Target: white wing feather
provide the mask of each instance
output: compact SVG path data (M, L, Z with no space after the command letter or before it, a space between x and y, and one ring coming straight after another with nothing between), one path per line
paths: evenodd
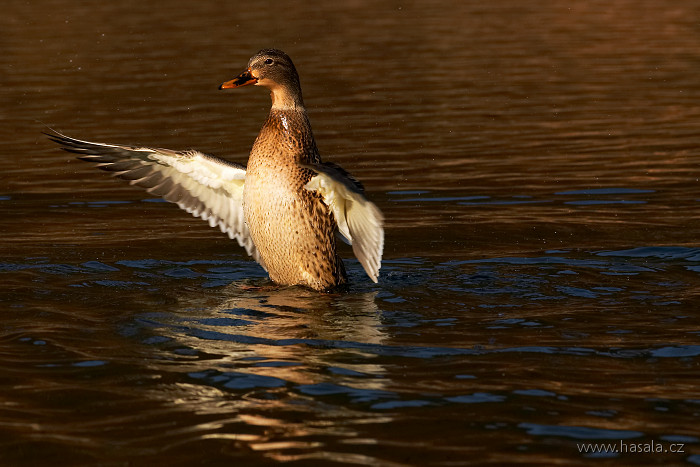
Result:
M354 253L371 279L377 283L384 243L383 216L377 206L365 198L361 186L343 170L336 166L329 164L311 164L303 166L312 170L317 174L306 184L305 188L311 191L316 191L322 195L325 204L328 205L335 218L339 232L352 247Z
M80 159L97 163L100 169L111 172L117 177L127 180L132 184L145 188L149 192L176 204L184 210L207 221L211 227L218 227L231 238L236 240L259 263L265 267L251 237L243 216L242 196L246 171L244 166L193 150L179 152L170 150L96 143L71 138L56 132L56 134L46 134L66 150L78 154Z

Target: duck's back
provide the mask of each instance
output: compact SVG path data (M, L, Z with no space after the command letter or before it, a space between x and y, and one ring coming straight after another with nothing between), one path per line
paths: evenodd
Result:
M317 193L308 190L304 187L314 174L311 170L302 167L298 164L319 163L320 159L304 109L298 111L290 110L280 111L272 110L254 144L248 163L244 191L244 214L253 240L268 270L271 280L281 284L303 284L316 289L327 289L345 282L345 271L341 259L337 256L335 235L336 225L332 215Z

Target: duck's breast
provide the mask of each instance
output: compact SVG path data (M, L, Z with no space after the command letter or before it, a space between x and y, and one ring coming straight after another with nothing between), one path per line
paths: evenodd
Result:
M302 284L317 288L328 288L343 281L342 263L336 253L335 234L335 223L328 208L316 193L308 191L304 187L312 175L311 171L300 167L295 164L287 166L278 164L264 163L263 157L249 163L244 190L244 213L253 240L265 263L272 280L282 284Z

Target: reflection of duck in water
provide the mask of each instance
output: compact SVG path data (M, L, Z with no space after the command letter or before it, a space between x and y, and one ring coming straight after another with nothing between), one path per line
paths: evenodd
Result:
M277 378L297 384L314 384L323 382L329 368L358 372L375 376L354 381L352 386L364 389L382 389L386 381L378 377L387 372L374 356L390 337L381 323L381 312L376 303L377 291L324 294L297 288L267 288L242 292L239 282L218 289L212 294L203 294L199 291L183 289L177 292L177 304L158 316L149 316L144 331L148 337L167 338L176 349L190 348L207 357L186 362L187 371L211 372L225 379L228 373L260 375Z
M196 327L207 328L210 317L236 317L248 322L230 327L225 322L217 323L209 329L279 342L295 339L318 339L324 341L334 341L355 342L363 344L380 344L387 338L380 321L381 312L376 303L377 291L359 292L351 291L339 294L317 294L312 291L295 288L267 288L256 291L242 290L240 283L234 283L217 289L215 295L185 292L178 295L179 308L187 309L186 319L195 322L201 316L205 320Z
M336 250L335 232L339 232L353 247L353 251L372 280L377 282L384 242L382 213L364 197L362 185L339 166L321 162L303 102L298 75L290 58L278 49L261 50L250 59L247 69L234 79L220 85L221 90L252 84L267 87L271 90L272 108L251 150L247 169L237 164L192 150L179 152L169 150L93 143L55 134L49 136L67 150L81 155L81 159L99 163L99 167L149 191L208 221L239 242L268 272L272 281L285 285L302 285L324 291L347 281L343 263Z

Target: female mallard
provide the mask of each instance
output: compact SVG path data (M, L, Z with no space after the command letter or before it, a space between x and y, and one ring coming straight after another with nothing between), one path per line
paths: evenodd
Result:
M348 242L370 278L377 282L384 242L383 217L378 208L364 197L362 185L338 165L321 162L303 102L298 74L290 58L282 51L266 48L251 58L245 71L232 80L221 84L220 89L234 88L252 84L269 88L272 104L270 112L252 148L247 167L193 150L183 151L95 143L74 139L58 133L47 135L66 150L80 155L80 159L98 163L98 167L158 195L216 226L233 238L268 272L271 280L282 285L302 285L318 290L326 290L346 282L346 272L336 249L336 231Z

